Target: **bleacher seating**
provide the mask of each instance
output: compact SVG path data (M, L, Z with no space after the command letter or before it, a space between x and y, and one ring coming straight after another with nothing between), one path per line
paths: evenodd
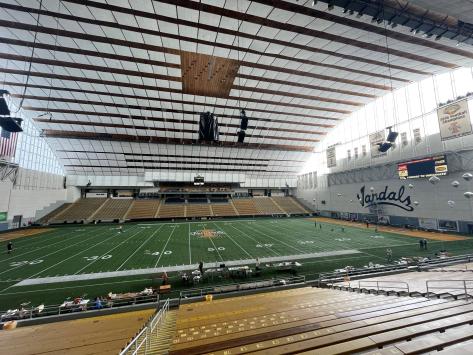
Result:
M71 320L19 327L11 331L0 331L1 353L14 355L41 354L87 354L94 355L117 354L136 333L153 313L153 309L127 312L117 314Z
M98 220L106 220L123 219L133 201L132 199L108 199L104 205L92 216L93 219Z
M223 217L224 216L236 216L236 212L231 203L215 203L211 205L211 206L213 213L213 215L218 217L219 216Z
M57 223L87 220L101 220L128 219L202 217L216 216L220 217L241 215L242 216L288 214L301 214L308 213L298 202L291 197L274 197L236 198L232 199L216 198L211 199L213 203L207 203L207 198L189 198L188 203L184 203L185 199L181 197L169 197L164 200L154 199L112 199L94 198L80 199L71 206L66 204L41 219L41 223Z
M288 197L276 196L277 197L272 197L272 200L282 209L288 214L305 214L309 213L303 206L292 197Z
M240 354L247 353L270 354L352 354L356 353L383 354L404 354L425 353L439 349L448 350L448 346L465 346L464 342L473 338L473 304L462 301L449 301L441 299L431 300L421 297L414 298L368 294L313 288L300 288L289 290L257 294L181 305L178 312L175 332L170 355L188 355L204 353L221 354Z
M77 201L69 208L53 217L49 222L55 223L53 222L61 223L65 221L72 222L77 221L86 220L95 213L100 206L108 199L104 198L84 198Z
M210 208L210 204L188 204L187 207L186 213L186 217L200 217L198 216L207 217L213 215Z
M43 224L49 222L49 221L54 219L54 217L58 215L64 211L72 205L72 203L65 203L60 206L47 214L36 221L38 223Z
M259 213L256 208L255 203L253 198L238 198L240 199L235 199L234 198L233 203L239 214L240 215L258 215Z
M161 218L172 218L185 217L186 208L186 204L172 204L166 203L162 204L158 212L158 217Z
M160 199L137 199L139 200L134 200L131 208L128 213L125 217L127 219L141 219L154 218L159 207L160 203Z
M258 210L259 214L265 215L284 214L286 213L278 207L271 198L263 197L257 197L259 198L254 198L254 202L257 210Z

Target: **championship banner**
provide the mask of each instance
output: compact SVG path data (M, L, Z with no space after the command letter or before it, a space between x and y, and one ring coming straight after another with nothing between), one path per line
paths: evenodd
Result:
M441 139L442 141L457 138L463 136L472 134L472 129L468 107L468 100L464 99L438 109L437 112Z
M371 158L375 158L387 155L387 153L385 152L380 152L378 143L383 143L385 140L385 131L384 129L377 132L373 133L369 135L370 148L371 152Z
M327 156L327 166L328 168L335 167L336 165L336 147L334 146L327 148L326 152Z
M0 212L0 222L8 221L7 220L7 212Z

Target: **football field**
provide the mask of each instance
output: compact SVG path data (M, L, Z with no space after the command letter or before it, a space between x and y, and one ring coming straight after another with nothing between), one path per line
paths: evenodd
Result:
M292 218L269 219L227 220L196 222L148 222L124 224L121 231L116 224L90 225L79 225L56 227L41 234L13 240L14 250L9 256L6 252L6 241L1 242L2 252L0 262L0 311L15 305L20 301L43 302L47 304L59 303L66 297L87 293L92 296L101 295L110 291L117 292L141 289L149 285L150 274L166 271L172 276L181 270L194 270L202 260L205 268L223 263L227 265L243 265L254 264L257 257L262 263L286 260L297 260L303 265L301 273L314 273L348 265L361 266L370 263L385 263L386 248L391 248L395 259L402 256L429 255L444 248L455 254L463 254L473 249L472 240L446 242L442 241L429 241L429 251L419 251L418 238L392 233L380 232L370 229L319 222L316 228L312 219Z

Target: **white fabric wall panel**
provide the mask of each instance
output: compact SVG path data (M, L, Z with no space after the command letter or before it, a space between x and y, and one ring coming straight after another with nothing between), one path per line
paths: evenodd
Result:
M374 193L380 193L388 187L387 194L394 193L393 197L398 197L400 189L404 189L402 200L410 199L402 203L396 200L390 201L396 205L384 205L385 214L399 216L462 220L473 220L473 201L464 197L464 192L473 190L473 181L467 182L461 178L462 172L442 177L438 184L433 185L426 179L398 180L400 179L385 180L373 182L336 185L328 187L319 180L319 188L315 190L297 190L297 196L307 201L317 200L317 207L322 210L358 213L369 213L369 209L358 201L357 194L361 196L360 188L365 187L365 195L370 195L370 187L374 188ZM459 180L460 186L456 188L451 185L452 180ZM454 206L450 207L447 201L454 201ZM409 184L413 184L414 188L408 188ZM325 205L320 204L322 200L326 201ZM419 205L414 205L416 200Z

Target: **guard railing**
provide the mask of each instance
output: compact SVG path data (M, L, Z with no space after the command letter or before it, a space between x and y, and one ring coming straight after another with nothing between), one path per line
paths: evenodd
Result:
M167 299L162 307L147 323L143 328L132 340L120 353L119 355L137 355L138 353L141 355L147 355L150 349L151 339L158 336L159 327L164 321L167 313L169 309L169 299Z

